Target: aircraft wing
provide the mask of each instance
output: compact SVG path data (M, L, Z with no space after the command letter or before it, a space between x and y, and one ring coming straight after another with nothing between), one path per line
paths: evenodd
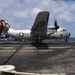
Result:
M47 33L47 28L49 16L49 12L47 11L43 11L38 13L33 25L31 29L31 36L38 37L45 37Z

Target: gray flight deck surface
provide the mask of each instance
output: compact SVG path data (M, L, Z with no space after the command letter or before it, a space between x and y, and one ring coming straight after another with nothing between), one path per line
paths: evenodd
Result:
M25 72L34 73L43 74L41 73L46 74L52 74L67 73L75 73L75 40L72 40L71 42L71 40L67 42L56 40L57 41L53 40L51 42L51 40L49 41L44 41L43 44L38 44L27 42L27 43L20 41L22 42L14 41L0 41L0 65L6 64L10 65L14 65L16 67L16 71ZM1 75L5 75L7 74L3 74Z

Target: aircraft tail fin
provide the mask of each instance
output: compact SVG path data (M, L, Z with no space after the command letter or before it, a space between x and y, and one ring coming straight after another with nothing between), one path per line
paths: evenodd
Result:
M3 24L1 19L0 22L0 36L3 30Z
M6 22L4 20L0 20L0 36L2 32L5 33L7 32L10 27L8 23L4 23Z

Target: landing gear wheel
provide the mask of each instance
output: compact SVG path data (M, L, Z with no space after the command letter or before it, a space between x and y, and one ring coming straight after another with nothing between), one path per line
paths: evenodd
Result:
M36 43L42 43L42 40L36 40Z
M69 39L65 39L65 42L69 41L67 40Z
M40 36L39 36L37 40L36 39L36 43L42 43L42 40Z

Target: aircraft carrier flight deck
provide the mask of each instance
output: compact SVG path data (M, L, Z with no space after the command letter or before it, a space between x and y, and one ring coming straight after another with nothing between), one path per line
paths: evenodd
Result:
M51 40L49 41L45 41L41 44L36 44L31 42L17 41L0 41L0 65L13 65L15 66L15 70L19 72L35 73L35 75L38 74L46 74L44 75L49 74L59 74L61 75L61 73L67 73L67 75L71 75L68 73L75 73L75 41L73 40L74 41L69 40L68 42L65 42L61 40L60 41L58 40L54 41L56 40ZM14 75L14 74L9 74L1 73L0 75ZM15 75L20 75L22 74L17 74L15 73Z

